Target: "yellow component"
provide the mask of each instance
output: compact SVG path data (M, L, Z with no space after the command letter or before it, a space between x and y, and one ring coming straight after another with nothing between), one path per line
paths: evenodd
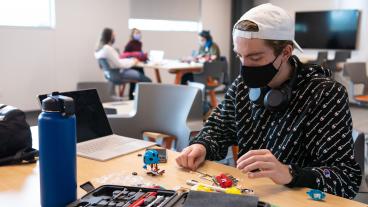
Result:
M200 191L209 192L213 192L215 191L211 188L204 186L200 184L194 186L193 185L192 190Z
M225 191L225 193L230 194L236 194L240 195L241 194L241 190L235 187L229 187L231 188L226 188Z
M197 190L199 191L210 192L214 192L214 190L208 187L202 185L198 185Z

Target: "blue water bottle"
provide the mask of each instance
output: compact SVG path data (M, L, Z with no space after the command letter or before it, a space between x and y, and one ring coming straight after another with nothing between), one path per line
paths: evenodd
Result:
M41 203L42 207L63 207L76 200L77 196L76 167L76 123L74 103L72 98L60 95L57 92L50 95L42 101L42 111L38 118L39 140L39 154Z

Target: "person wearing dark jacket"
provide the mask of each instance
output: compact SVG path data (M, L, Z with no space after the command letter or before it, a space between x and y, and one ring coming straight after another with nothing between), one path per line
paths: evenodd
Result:
M205 160L220 160L225 158L229 146L239 145L239 158L236 163L236 167L250 178L255 179L265 177L271 179L274 183L291 187L306 187L316 189L350 199L354 198L358 191L361 181L361 170L354 157L352 133L352 120L349 108L348 97L346 90L342 85L331 79L329 70L317 65L304 65L292 53L294 46L302 51L298 44L294 40L294 24L292 18L282 9L271 4L264 4L247 11L234 26L233 31L234 50L242 64L239 75L227 92L224 99L211 114L204 127L176 159L179 166L195 170Z

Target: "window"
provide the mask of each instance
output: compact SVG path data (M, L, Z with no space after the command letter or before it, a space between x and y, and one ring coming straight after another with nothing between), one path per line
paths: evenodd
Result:
M136 28L141 30L160 31L180 31L197 32L202 29L201 18L201 0L134 0L130 0L130 18L128 23L129 29Z
M129 19L128 25L129 29L136 28L140 29L140 30L161 31L180 31L197 32L202 30L202 25L200 22L192 21L185 21L167 20L163 20L143 19Z
M0 26L13 26L36 27L40 27L53 28L55 25L55 15L54 0L0 0Z

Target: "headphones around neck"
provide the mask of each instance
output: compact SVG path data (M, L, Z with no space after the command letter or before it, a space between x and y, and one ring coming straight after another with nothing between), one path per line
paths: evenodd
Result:
M269 87L257 88L249 88L249 97L251 102L259 105L263 103L266 109L270 110L271 112L275 112L284 110L288 105L291 99L292 90L296 82L298 73L298 62L292 55L288 61L292 66L293 70L293 74L290 81L285 82L278 88L273 89Z

